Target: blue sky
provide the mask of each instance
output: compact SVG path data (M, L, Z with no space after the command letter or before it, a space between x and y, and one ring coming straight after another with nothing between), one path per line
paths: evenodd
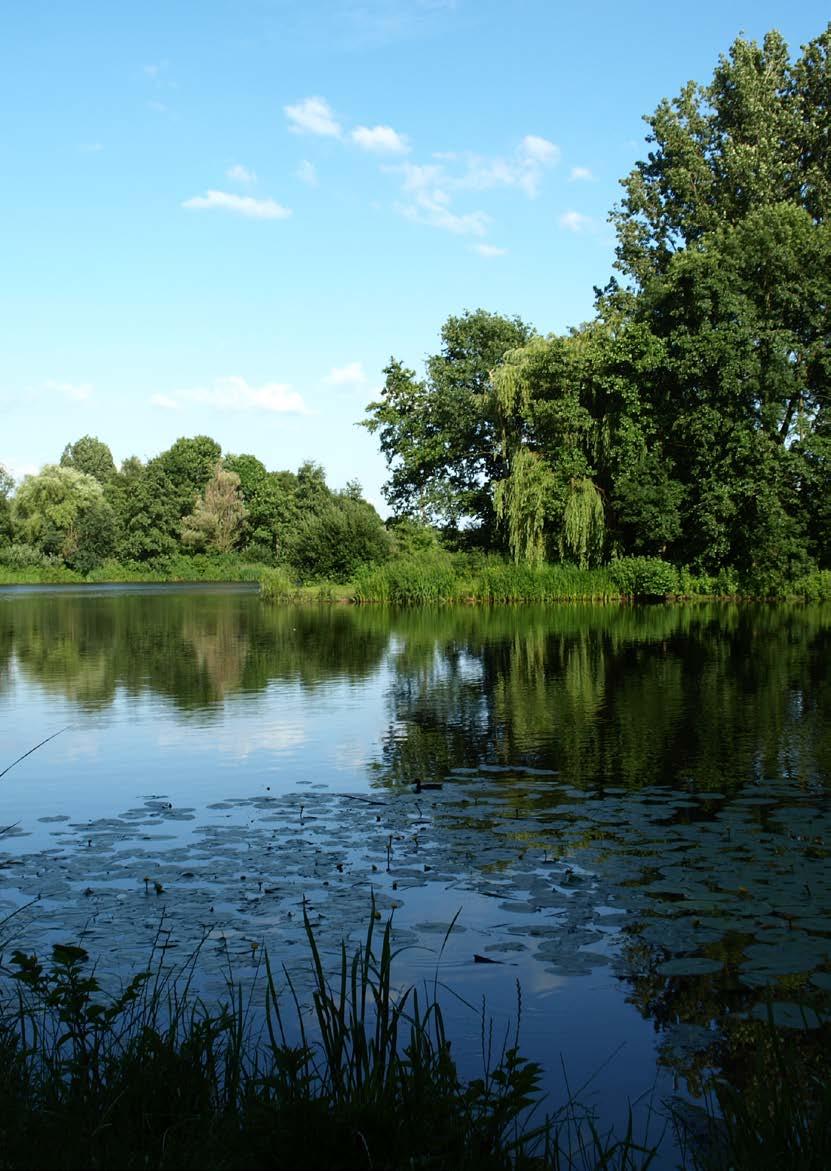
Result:
M476 306L522 316L543 331L561 330L592 315L593 289L610 275L614 239L605 217L618 196L618 181L645 152L643 116L688 80L708 81L717 58L739 32L758 38L775 26L794 49L823 30L829 11L816 0L793 5L705 0L698 5L538 0L122 0L12 0L4 8L0 66L4 96L0 334L0 460L19 475L58 457L65 443L89 432L109 442L116 458L155 455L179 436L207 432L229 452L252 451L271 468L296 467L305 457L320 461L336 488L355 475L378 504L386 469L373 439L354 424L382 383L381 369L391 354L420 369L446 316Z

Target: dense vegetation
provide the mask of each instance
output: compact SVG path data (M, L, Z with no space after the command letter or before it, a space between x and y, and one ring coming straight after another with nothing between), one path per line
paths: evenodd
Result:
M751 593L779 593L785 582L831 564L831 358L828 345L831 297L831 172L828 153L831 118L831 26L793 61L780 34L768 33L762 45L738 38L706 87L690 83L648 117L650 152L623 181L623 200L614 210L618 275L597 293L595 318L561 335L540 336L524 322L480 310L447 319L440 352L427 360L425 379L392 358L381 399L369 406L366 427L378 435L392 472L385 494L396 513L431 521L459 540L530 563L563 558L583 566L598 566L622 554L653 555L706 574L732 569Z
M137 973L115 997L104 994L82 947L56 944L50 962L16 951L0 985L0 1163L9 1171L29 1169L140 1168L433 1168L554 1171L599 1168L645 1171L656 1158L656 1139L636 1136L631 1123L623 1135L601 1132L590 1110L574 1099L539 1119L541 1067L521 1056L516 1033L487 1059L483 1076L466 1081L458 1073L434 989L399 988L394 981L390 923L376 948L372 918L366 940L350 958L343 947L339 970L330 982L307 919L314 985L314 1017L305 1023L291 977L282 978L283 996L267 959L263 970L264 1015L231 984L227 1002L211 1012L188 987L160 970ZM687 1171L757 1170L819 1171L828 1165L831 1106L827 1077L807 1062L798 1047L760 1024L754 1031L755 1048L765 1052L764 1076L751 1077L740 1094L724 1079L715 1079L710 1110L673 1118ZM490 1035L483 1010L483 1037Z
M205 436L178 439L171 448L146 463L130 457L117 469L106 443L87 435L65 448L59 464L47 464L38 474L26 476L16 490L12 478L0 469L0 572L13 579L72 580L82 576L95 580L236 579L257 578L258 567L289 563L299 575L321 575L344 581L359 565L388 557L393 543L375 509L363 499L356 481L337 493L328 488L322 467L305 461L296 472L270 471L253 454L223 456L219 444Z
M377 568L396 554L421 558L446 554L475 551L534 568L551 561L586 571L637 558L635 569L618 569L601 586L603 596L640 592L621 584L651 563L649 593L703 592L693 583L710 580L717 592L826 597L831 559L831 162L831 25L792 60L782 36L771 31L761 45L739 37L705 86L691 82L647 118L649 153L622 182L623 198L610 214L617 233L616 274L596 296L595 317L563 334L542 335L522 320L479 310L448 318L423 378L392 357L380 400L369 404L363 425L377 435L392 473L384 490L394 516L385 526L356 483L332 493L318 464L304 463L296 473L269 470L253 455L225 455L209 437L184 438L145 464L131 457L117 470L107 445L89 435L68 446L59 461L16 486L0 468L0 571L8 580L93 574L97 578L257 576L256 566L282 566L270 592L285 593L282 582L355 580L356 597L394 597ZM459 595L467 570L454 565L455 584L431 585L432 595ZM565 596L595 596L593 578ZM533 580L529 597L560 596ZM523 598L517 579L500 593Z

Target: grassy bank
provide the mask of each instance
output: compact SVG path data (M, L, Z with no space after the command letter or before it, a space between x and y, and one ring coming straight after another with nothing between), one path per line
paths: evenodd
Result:
M110 560L84 575L61 564L48 562L35 565L19 566L0 564L0 585L45 584L70 584L212 582L258 582L268 570L266 566L246 561L235 555L180 554L175 556L146 562L122 562Z
M390 924L376 932L373 911L364 944L350 957L344 947L334 979L328 979L307 919L306 927L313 978L312 1003L305 1012L290 978L262 963L260 1010L230 984L226 1003L210 1008L190 991L187 969L176 980L149 972L140 973L114 998L102 993L82 948L56 945L49 963L15 951L0 977L0 1165L5 1171L101 1169L355 1168L551 1171L647 1171L656 1156L655 1138L638 1141L631 1122L622 1136L600 1130L591 1113L572 1100L544 1118L539 1110L542 1069L521 1056L516 1029L486 1062L482 1076L468 1081L459 1077L434 989L401 988L394 982ZM831 1163L831 1094L827 1055L807 1064L795 1043L781 1039L770 1022L750 1040L757 1067L738 1092L722 1078L712 1081L708 1109L683 1106L673 1116L685 1171L824 1171ZM492 1033L483 1015L483 1056L491 1053Z
M103 995L80 947L58 946L46 965L16 952L0 986L0 1166L7 1171L34 1168L429 1168L478 1169L594 1167L646 1168L651 1154L629 1135L602 1138L591 1120L572 1103L555 1119L533 1118L542 1070L522 1057L513 1036L479 1078L463 1082L456 1069L437 1000L394 984L390 925L376 932L372 913L365 942L350 958L344 948L333 983L327 980L313 935L306 923L314 980L313 1013L304 1013L290 980L263 962L264 1010L256 1014L233 987L221 1008L209 1009L182 984L143 972L112 1000ZM574 1163L571 1148L588 1156Z
M563 601L608 602L630 599L695 598L774 598L799 601L831 601L831 571L817 571L765 593L730 569L715 575L697 575L656 558L622 558L602 568L582 569L570 564L517 565L494 556L431 553L416 557L398 557L381 564L364 566L349 583L303 579L290 567L272 568L234 555L183 554L144 562L107 561L85 575L46 559L35 565L0 564L0 585L211 582L259 582L263 600L280 603L384 603L393 605L550 603Z
M350 584L338 585L327 583L300 585L286 569L266 570L261 577L261 594L267 602L346 601L400 605L462 604L467 603L495 604L549 603L567 601L602 602L628 599L773 597L812 601L831 601L831 571L814 572L773 594L761 594L731 571L722 571L717 576L697 575L656 558L624 558L597 569L582 569L570 564L517 565L499 558L436 554L398 559L361 569Z

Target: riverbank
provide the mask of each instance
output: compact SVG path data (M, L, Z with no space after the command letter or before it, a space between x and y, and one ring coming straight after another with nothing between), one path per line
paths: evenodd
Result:
M466 1081L458 1074L435 986L402 988L395 980L391 922L377 931L373 909L364 941L351 956L342 950L339 971L326 973L308 917L304 918L314 990L310 1010L304 1010L293 986L265 956L260 971L258 1008L229 977L226 1001L211 1007L190 991L189 962L173 978L158 968L137 972L115 997L102 992L86 950L71 944L55 945L49 961L15 951L0 980L0 1135L3 1167L11 1171L84 1168L115 1169L339 1168L452 1168L456 1171L552 1171L609 1167L643 1171L655 1163L667 1132L674 1129L683 1171L820 1170L831 1156L831 1093L827 1058L818 1065L767 1022L751 1026L746 1056L757 1055L739 1090L722 1076L710 1079L704 1107L671 1103L651 1134L638 1134L631 1121L622 1135L600 1130L591 1109L574 1098L553 1106L541 1098L542 1067L521 1054L519 1020L499 1043L482 1007L484 1075Z
M599 568L585 569L566 563L518 565L493 556L462 554L438 554L394 558L384 563L364 566L347 582L304 578L290 567L272 567L233 555L182 554L146 562L107 561L85 575L58 564L15 567L0 564L0 585L57 584L153 584L203 582L227 583L242 582L259 583L263 601L275 603L381 603L397 605L442 604L539 604L568 601L617 602L634 599L786 600L814 602L831 601L831 570L816 571L766 592L752 580L726 568L715 575L697 574L656 558L626 557Z

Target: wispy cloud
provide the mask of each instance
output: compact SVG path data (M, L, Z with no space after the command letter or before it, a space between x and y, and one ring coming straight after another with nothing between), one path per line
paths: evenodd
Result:
M279 220L288 218L292 213L290 209L269 198L258 199L250 196L243 196L217 190L208 190L205 195L193 197L182 202L182 207L191 210L221 210L248 218L263 220Z
M351 131L351 139L362 149L370 152L392 154L403 154L409 152L410 147L405 135L400 134L391 127L384 125L377 125L373 127L358 126Z
M450 178L449 182L456 187L483 190L501 186L518 188L532 199L538 194L545 171L556 165L560 157L559 147L548 139L528 134L521 141L512 155L507 157L488 157L476 155L469 152L439 156L447 161L461 161L465 167L465 171Z
M101 153L104 149L104 145L99 142L80 143L79 149L81 153L90 154Z
M287 105L283 107L291 132L302 133L339 138L342 132L341 127L327 101L320 96L313 96L304 99L293 105Z
M157 393L152 395L150 399L151 404L160 408L168 410L177 410L180 404L172 398L166 395Z
M215 380L211 386L174 390L170 395L158 394L151 396L151 403L164 409L172 409L188 404L199 404L223 411L259 411L273 413L307 415L313 413L306 406L301 395L286 383L271 382L258 386L250 385L245 378L238 376L229 376Z
M89 400L93 393L93 386L88 383L82 383L78 384L54 380L47 380L44 384L45 388L49 391L57 393L71 401L82 402Z
M584 166L573 166L570 171L569 181L590 181L594 179L593 171L589 168Z
M356 361L341 367L333 367L323 379L323 384L335 386L362 385L367 382L367 377L361 362Z
M157 100L149 100L147 103L147 108L156 113L162 114L167 112L168 108L166 104Z
M559 216L559 223L561 227L574 233L580 233L594 226L594 221L591 217L579 212L575 210L568 210Z
M238 183L249 184L256 182L257 177L255 172L242 164L237 163L230 167L226 172L226 177Z
M318 175L315 167L310 161L303 159L299 165L295 173L296 177L308 186L315 187L318 185Z
M481 256L489 259L499 257L507 254L508 248L500 247L487 243L476 243L471 245L471 249Z

